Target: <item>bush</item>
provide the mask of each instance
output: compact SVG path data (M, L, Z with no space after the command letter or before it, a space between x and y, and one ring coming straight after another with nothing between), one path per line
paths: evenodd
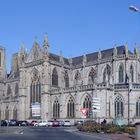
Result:
M123 132L133 133L135 130L128 128L130 129L126 129L126 126L120 126L112 124L99 124L95 122L93 123L86 123L77 127L79 130L80 131L91 132L95 132L100 133L98 132L111 133L125 133Z
M131 134L135 134L135 127L126 127L125 132Z

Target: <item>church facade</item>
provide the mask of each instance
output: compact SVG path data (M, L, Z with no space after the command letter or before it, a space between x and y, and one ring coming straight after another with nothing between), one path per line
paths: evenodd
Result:
M9 119L26 120L38 119L47 120L53 119L64 120L71 120L73 123L75 120L88 119L102 119L104 118L109 122L115 118L120 117L129 122L132 121L134 122L140 119L140 70L139 53L138 49L134 49L134 52L129 51L127 45L121 46L116 46L113 48L76 57L68 58L63 57L62 54L58 55L49 52L48 38L45 36L43 45L41 48L36 40L29 54L23 45L21 52L13 54L10 74L6 75L6 52L4 48L0 48L0 113L0 119L4 119L9 120ZM98 104L94 104L94 98L99 100ZM85 108L86 112L82 112Z

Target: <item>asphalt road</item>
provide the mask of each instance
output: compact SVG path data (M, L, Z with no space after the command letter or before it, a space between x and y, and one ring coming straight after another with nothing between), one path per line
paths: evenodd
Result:
M22 129L24 130L19 133L12 133L4 134L0 134L0 140L107 140L107 139L96 137L88 135L85 135L80 133L76 133L76 129L74 128L62 128L64 127L60 128L61 127L55 128L38 127L27 127Z

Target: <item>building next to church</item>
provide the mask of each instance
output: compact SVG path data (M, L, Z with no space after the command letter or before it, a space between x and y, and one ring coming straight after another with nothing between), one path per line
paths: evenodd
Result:
M140 117L140 65L139 58L140 58L138 49L134 49L134 52L131 52L126 45L122 46L116 46L113 48L80 56L71 58L66 58L62 56L62 52L58 55L49 52L48 38L45 36L43 45L41 48L36 40L29 54L23 44L21 51L12 55L11 73L7 75L6 70L6 52L4 48L0 47L0 119L7 119L28 120L37 119L48 120L52 119L69 120L73 121L81 119L101 119L105 118L108 122L113 120L115 118L120 117L128 121L137 121ZM97 98L100 99L98 110L96 113L92 113L93 108L93 98ZM85 116L80 112L81 108L86 108L87 110Z

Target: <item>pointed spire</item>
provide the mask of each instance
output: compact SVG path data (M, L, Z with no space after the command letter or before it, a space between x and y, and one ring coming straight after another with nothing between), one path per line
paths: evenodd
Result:
M100 49L99 48L98 55L98 60L100 60L102 56L101 53Z
M117 56L117 49L116 45L117 47L116 43L114 46L113 55L116 56Z
M114 45L113 54L113 61L114 61L117 55L117 51L116 44Z
M72 58L70 58L68 59L70 66L72 66Z
M136 43L135 42L134 53L136 57L139 57L139 50Z
M44 42L43 47L47 49L49 48L48 37L46 33L44 37Z
M21 46L21 54L24 55L25 55L27 51L24 41Z
M33 47L36 48L34 49L39 48L38 39L36 35L34 38L34 42Z
M59 60L62 65L64 65L64 63L62 51L60 51L60 53Z
M48 37L46 33L44 37L43 47L44 57L48 59L46 60L49 60L49 50Z
M83 66L85 66L87 62L86 54L84 52L83 59Z
M129 53L128 52L128 44L126 42L125 49L125 55L128 60Z

